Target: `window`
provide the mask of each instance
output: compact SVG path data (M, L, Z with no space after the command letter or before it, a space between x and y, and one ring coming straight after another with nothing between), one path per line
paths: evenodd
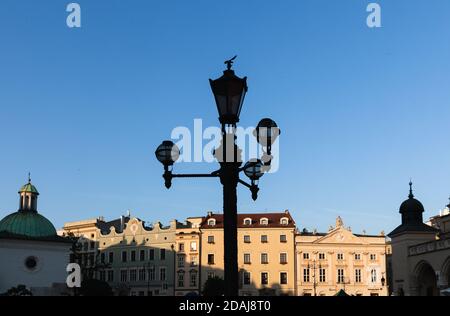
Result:
M268 273L266 272L262 272L261 275L261 284L264 285L268 285Z
M343 260L344 258L343 253L338 253L337 256L337 260Z
M208 226L215 226L216 224L216 220L214 219L209 219L208 222Z
M95 242L91 241L90 244L90 248L91 250L95 249Z
M304 268L303 271L303 282L310 282L310 269L308 268Z
M165 260L166 258L166 249L160 249L160 260Z
M280 253L280 264L287 264L287 253Z
M309 260L309 253L303 253L303 259L305 260Z
M246 285L250 285L251 283L251 276L250 272L245 271L243 275L243 284Z
M178 275L178 287L179 287L183 288L184 286L184 270L183 272L179 272Z
M197 284L197 273L195 272L191 272L190 275L190 287L195 287Z
M151 267L149 270L149 279L150 281L154 281L156 279L155 274L156 274L155 271L155 267Z
M251 262L251 257L249 253L245 253L244 256L244 264L250 264Z
M375 261L376 259L376 254L370 254L370 259L371 261Z
M110 282L114 282L114 271L112 270L108 270L107 275L107 281Z
M180 243L179 246L179 252L184 252L184 243Z
M100 259L102 264L104 264L106 259L106 254L105 253L101 253Z
M377 273L376 269L372 269L371 272L371 281L372 283L376 283L377 281Z
M192 255L191 258L191 265L192 267L196 267L198 264L198 259L197 255Z
M99 273L99 277L100 281L106 281L106 272L104 271L100 271Z
M211 279L215 278L215 273L213 272L208 272L207 275L207 279Z
M160 281L166 281L166 269L165 267L161 267L160 270Z
M121 282L127 282L128 271L126 270L121 270L120 272L120 276Z
M280 275L280 284L284 285L287 284L287 273L285 272L281 272Z
M150 249L149 252L149 260L154 260L155 254L155 253L154 249Z
M252 225L252 219L251 218L247 218L245 219L244 220L244 225L248 226Z
M136 260L136 251L134 250L132 251L131 252L131 262L135 262Z
M208 236L208 243L210 244L214 244L214 236Z
M139 281L145 281L146 279L146 273L145 269L140 269L139 272Z
M325 260L325 253L319 253L319 260Z
M320 268L319 271L319 282L321 283L325 283L326 281L326 270L324 268Z
M114 259L114 255L113 252L109 252L108 256L109 254L109 263L113 263Z
M287 236L285 235L280 235L280 242L282 243L286 243L287 241Z
M197 242L194 241L190 243L190 250L193 251L197 251Z
M208 264L210 265L214 265L214 254L208 254Z
M261 235L261 243L267 243L268 242L268 238L267 235Z
M130 282L136 282L137 280L137 271L136 269L132 269L131 271L130 269Z
M262 253L261 256L261 264L268 264L268 254L266 253Z
M355 269L355 283L361 283L361 269Z
M124 251L122 253L122 262L127 262L127 253L128 252Z
M260 224L266 226L267 226L269 222L267 218L263 218L260 220Z
M251 242L250 237L249 235L245 235L244 238L244 243L250 243Z
M185 264L185 255L178 255L178 268L183 268Z
M280 219L280 224L285 226L289 224L289 219L285 217L284 217Z
M361 255L358 253L357 252L354 256L354 259L357 261L361 260Z
M145 250L140 250L140 261L145 261Z
M338 269L338 277L337 282L340 283L344 283L344 270L342 269Z

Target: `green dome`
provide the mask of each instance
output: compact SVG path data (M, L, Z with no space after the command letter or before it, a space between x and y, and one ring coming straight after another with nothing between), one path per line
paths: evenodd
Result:
M35 212L25 211L18 211L18 212L10 214L0 221L0 232L6 232L17 235L20 235L33 238L46 237L57 236L56 230L52 223L47 219L43 216Z
M20 188L19 193L25 192L30 193L34 193L38 195L39 195L39 193L34 185L31 184L31 181Z

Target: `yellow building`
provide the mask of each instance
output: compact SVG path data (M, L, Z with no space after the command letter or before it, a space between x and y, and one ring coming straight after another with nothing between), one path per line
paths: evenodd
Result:
M175 296L195 295L199 295L201 290L201 277L200 273L201 269L200 255L201 251L201 237L200 226L204 219L203 217L192 217L187 219L185 223L177 223L176 236L176 252L175 275Z
M363 296L384 296L388 294L386 267L386 240L384 234L376 236L353 234L349 228L345 228L340 217L336 221L336 226L326 233L309 232L304 231L296 235L297 271L297 291L300 296L329 296L336 295L341 289L350 295Z
M295 233L295 223L289 212L285 211L280 213L254 214L238 214L238 265L240 273L240 286L239 295L243 296L250 295L295 295L295 247L294 243ZM207 279L216 276L223 278L224 260L223 214L214 214L210 212L201 225L201 287Z

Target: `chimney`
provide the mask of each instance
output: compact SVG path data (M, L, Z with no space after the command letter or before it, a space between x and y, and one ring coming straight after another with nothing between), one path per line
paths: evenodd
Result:
M208 211L207 213L208 217L212 217L213 216L213 212L212 211Z
M123 232L125 224L125 219L123 215L121 215L120 220L120 227L122 232Z

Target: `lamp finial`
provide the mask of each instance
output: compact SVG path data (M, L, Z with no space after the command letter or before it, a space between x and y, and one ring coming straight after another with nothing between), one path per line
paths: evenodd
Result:
M227 70L231 70L233 64L235 59L237 58L237 55L234 56L234 57L229 60L228 60L223 63L227 65Z

